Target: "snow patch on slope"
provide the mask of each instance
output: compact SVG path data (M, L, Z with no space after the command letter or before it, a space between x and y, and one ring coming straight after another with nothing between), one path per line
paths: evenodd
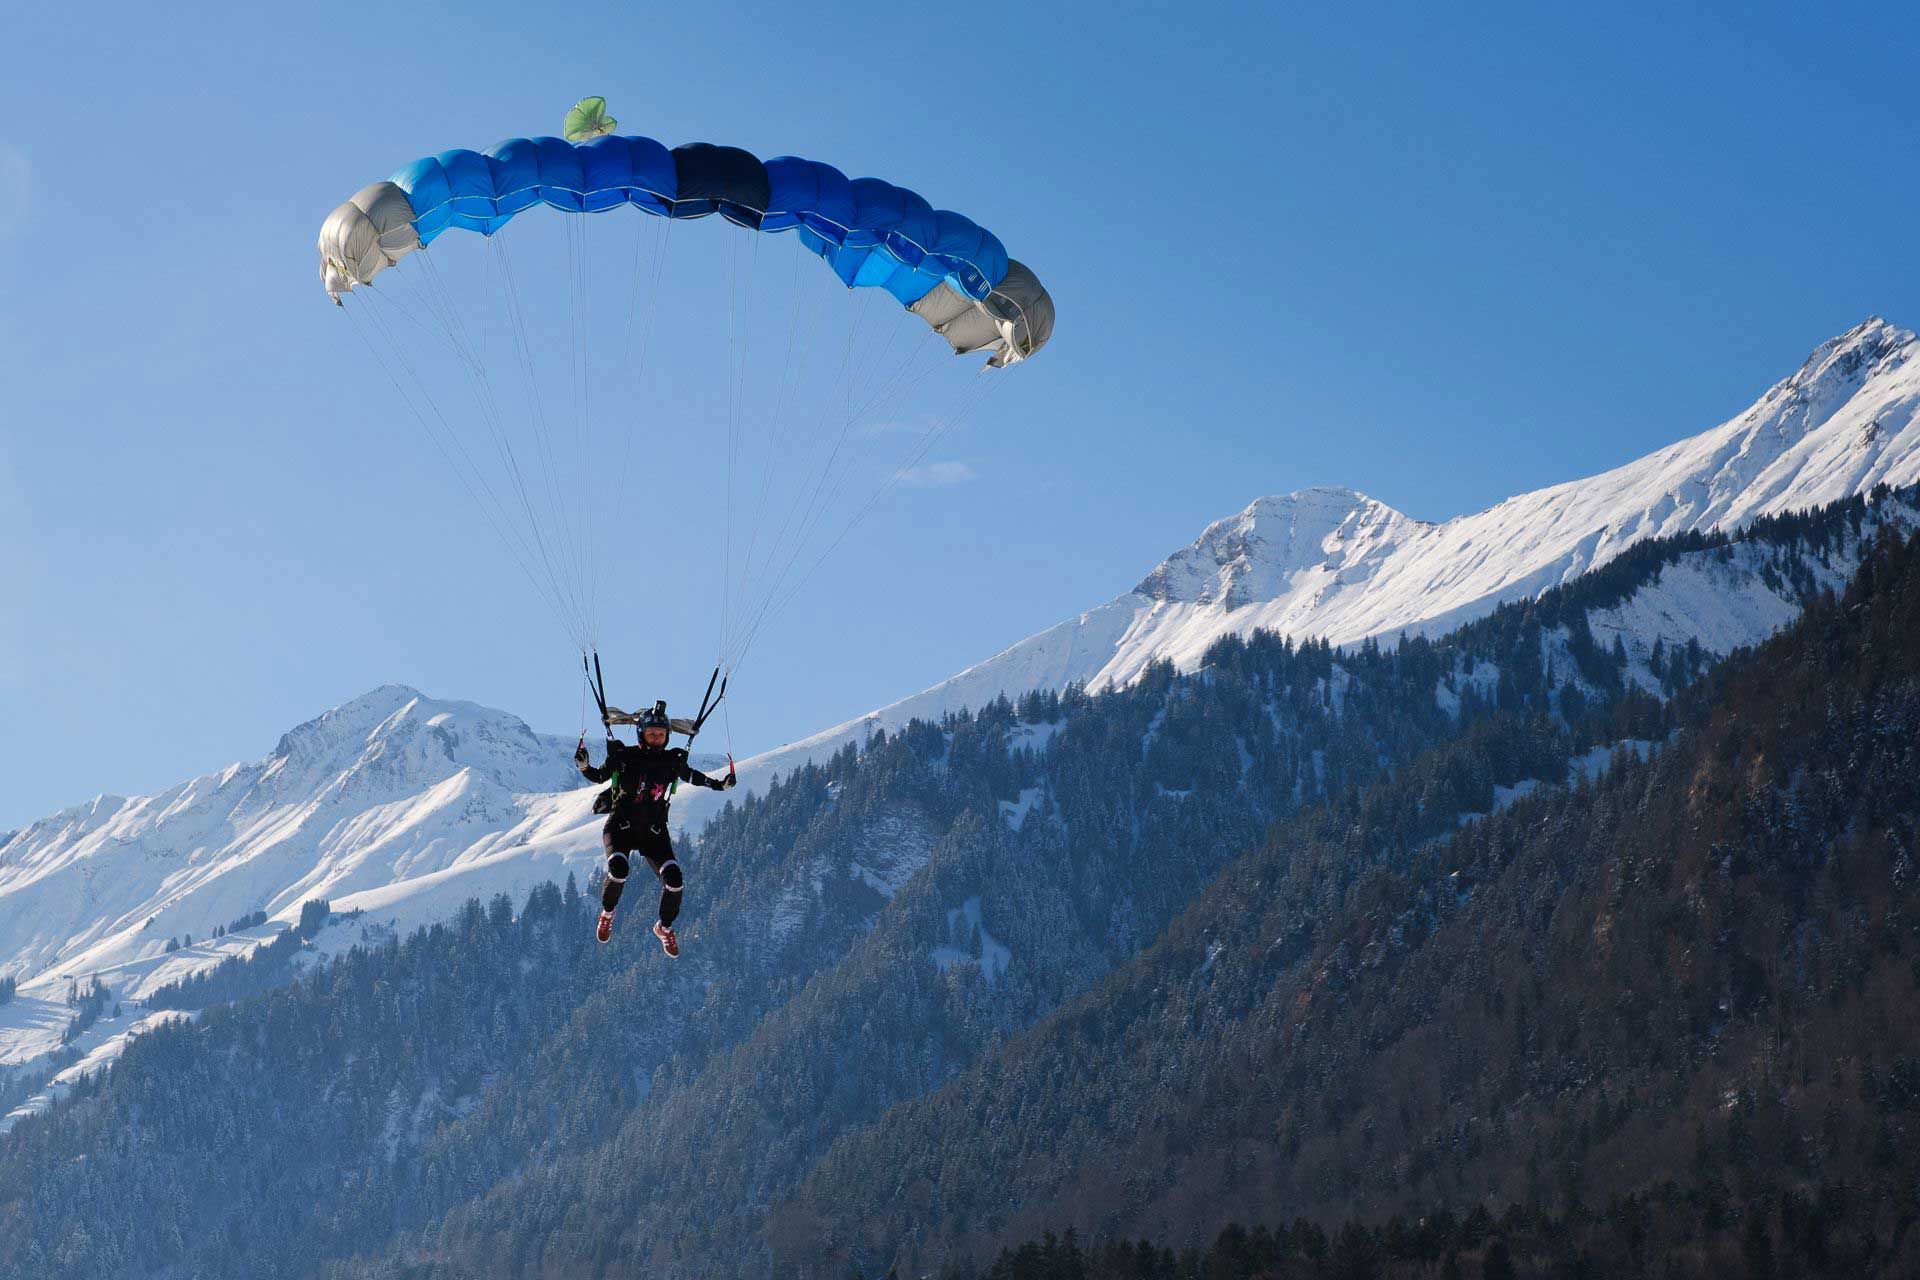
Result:
M821 910L829 883L852 881L890 901L926 863L933 851L936 835L924 816L910 808L878 813L862 825L859 841L853 845L786 868L786 881L768 911L768 937L775 943L783 943Z
M1782 583L1769 583L1763 570L1770 555L1767 548L1744 544L1685 555L1663 569L1658 577L1620 605L1588 611L1589 624L1598 643L1611 646L1616 635L1622 642L1637 680L1654 692L1661 686L1651 670L1656 643L1670 655L1696 643L1707 654L1718 657L1759 641L1798 617L1800 603ZM1807 561L1819 587L1838 591L1858 567L1857 545L1829 561Z
M943 973L958 965L977 964L985 981L991 985L1010 963L1012 950L993 938L981 924L981 900L979 895L967 898L960 907L949 910L947 914L947 932L950 943L932 948L931 957L937 969ZM978 936L978 954L973 950L971 940Z
M1022 829L1027 819L1041 801L1044 789L1036 787L1022 790L1015 801L998 801L998 809L1002 817L1013 831L1017 832Z
M6 1132L22 1118L44 1112L82 1080L100 1072L117 1059L131 1039L153 1028L191 1017L186 1013L168 1010L121 1020L131 1022L126 1028L94 1037L95 1041L78 1061L60 1071L43 1087L0 1119L0 1133Z

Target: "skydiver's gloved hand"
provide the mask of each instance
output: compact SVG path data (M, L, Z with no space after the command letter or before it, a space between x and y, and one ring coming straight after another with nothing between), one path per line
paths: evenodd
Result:
M589 763L589 754L583 740L577 747L573 757L575 764L583 768Z
M725 791L736 785L737 779L731 775L723 778L708 778L707 785L712 789L719 791Z

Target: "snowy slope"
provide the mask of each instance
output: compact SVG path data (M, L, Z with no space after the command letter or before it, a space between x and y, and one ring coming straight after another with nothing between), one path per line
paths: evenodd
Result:
M1402 632L1437 635L1509 601L1530 597L1605 563L1637 542L1656 536L1738 527L1764 515L1823 505L1886 484L1920 482L1920 346L1913 333L1874 318L1818 347L1796 373L1772 387L1749 409L1718 427L1600 475L1523 494L1483 511L1436 524L1418 521L1349 488L1321 487L1255 501L1155 568L1133 591L1027 639L927 691L741 764L742 784L750 787L874 732L1038 688L1129 683L1159 659L1190 670L1219 637L1261 629L1348 644ZM695 821L710 803L697 796L679 820Z
M433 701L409 689L387 686L290 731L271 755L137 800L106 796L31 825L0 843L0 972L17 977L20 996L0 1009L0 1067L32 1060L56 1048L68 1017L63 1000L71 978L98 976L124 1002L272 937L311 898L327 898L337 911L363 909L404 928L449 914L468 897L518 889L593 866L598 847L589 810L591 797L567 762L572 744L537 736L516 718L467 703ZM270 923L211 939L213 931L261 909ZM194 945L169 952L169 942L186 934Z

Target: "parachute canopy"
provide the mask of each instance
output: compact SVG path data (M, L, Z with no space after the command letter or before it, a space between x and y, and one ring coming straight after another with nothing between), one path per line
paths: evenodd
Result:
M322 282L336 300L450 229L469 230L490 236L521 212L543 204L567 213L595 213L627 205L670 220L719 215L737 226L760 233L792 231L851 288L883 288L948 341L956 354L986 350L994 367L1028 359L1049 341L1055 320L1052 298L1031 270L1010 257L998 238L960 213L935 209L919 194L875 178L850 179L830 165L785 155L764 161L741 149L697 142L670 149L651 138L613 135L603 99L587 98L570 111L564 128L583 143L555 137L514 138L481 152L459 149L423 158L362 189L327 217L319 238Z
M809 578L891 490L929 482L921 461L1008 378L996 370L1037 353L1054 328L1053 303L1039 281L978 223L877 178L851 179L827 164L699 143L671 149L646 137L620 136L602 98L582 98L556 137L514 138L485 151L450 150L413 162L334 209L319 234L322 280L417 424L582 655L597 651L605 605L634 619L667 620L683 636L692 612L662 598L675 574L697 564L691 586L716 612L714 659L721 690L772 618L805 595ZM511 221L542 204L560 212L496 236ZM632 721L606 704L596 677L588 680L608 726ZM961 368L952 354L986 352L988 368ZM574 216L622 209L648 215L601 219ZM709 214L706 234L678 229Z

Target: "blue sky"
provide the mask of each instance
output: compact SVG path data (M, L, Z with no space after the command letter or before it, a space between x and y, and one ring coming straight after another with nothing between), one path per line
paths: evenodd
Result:
M316 284L314 234L335 203L421 153L551 130L580 94L605 93L625 131L809 155L918 189L993 228L1048 281L1061 309L1056 342L928 458L944 481L893 490L762 638L732 704L734 745L766 748L913 691L1135 583L1159 559L1258 494L1345 483L1423 518L1441 518L1626 460L1733 414L1824 339L1877 312L1911 326L1920 316L1909 226L1920 196L1910 82L1920 39L1882 10L1841 16L1802 7L1369 7L1363 16L1272 6L602 6L588 22L521 5L408 6L405 23L335 23L313 6L33 7L11 14L0 117L0 829L103 792L138 793L271 748L279 731L386 681L508 708L542 729L573 732L581 693L568 648ZM617 699L696 696L713 650L715 526L699 512L642 526L675 548L610 606L603 635ZM661 393L663 417L726 360L686 343Z

